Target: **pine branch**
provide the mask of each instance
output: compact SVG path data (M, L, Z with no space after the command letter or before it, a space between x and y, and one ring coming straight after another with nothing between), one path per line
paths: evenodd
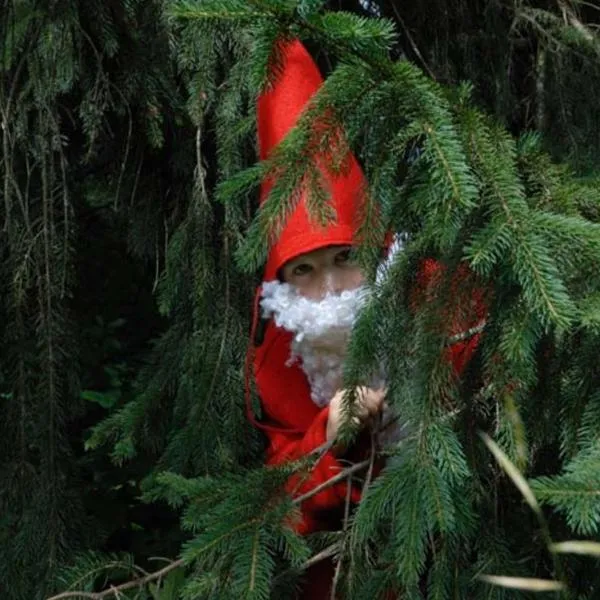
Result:
M173 570L184 565L186 561L179 559L170 563L161 569L147 575L116 586L111 586L111 588L100 592L92 592L72 591L64 592L54 596L47 598L47 600L63 600L69 598L86 598L90 600L102 600L111 596L119 597L119 593L126 590L138 588L156 580L160 579Z
M589 29L577 16L572 8L568 5L569 3L564 0L558 0L558 4L561 10L565 23L571 24L583 37L586 41L596 46L596 48L600 50L597 38Z
M172 18L202 21L208 20L229 21L239 22L250 21L259 18L274 18L277 14L270 11L260 10L254 7L250 8L251 2L242 2L238 0L220 0L203 2L202 4L188 0L178 0L169 7L169 13Z
M284 578L297 570L305 571L316 564L334 556L339 552L340 544L338 541L337 543L331 544L305 561L298 567L292 569L288 569L278 574L274 579L274 583Z
M368 467L370 463L370 459L367 459L351 466L341 471L335 476L302 495L293 499L293 506L297 506L324 490L332 486L351 475L363 469Z

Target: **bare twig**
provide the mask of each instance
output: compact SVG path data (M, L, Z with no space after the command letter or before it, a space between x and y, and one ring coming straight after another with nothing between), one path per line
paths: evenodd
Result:
M224 276L225 280L225 304L222 308L224 322L221 337L221 341L216 362L213 369L213 377L210 385L208 389L207 402L210 402L213 393L220 373L220 368L226 349L229 332L229 320L231 290L228 266L229 262L229 241L228 237L229 233L225 231L223 243L224 245L223 250L226 263Z
M220 374L220 370L227 346L230 330L231 279L230 281L229 264L230 252L228 224L228 213L226 212L224 228L223 243L223 252L225 265L224 274L224 305L220 310L223 316L223 321L219 348L215 363L213 367L213 374L212 379L207 389L208 390L204 407L204 412L208 409ZM206 170L203 163L202 144L202 139L203 133L201 125L198 125L196 133L196 161L195 184L200 194L201 202L208 207L210 206L206 184Z
M544 128L546 108L545 97L546 83L546 49L543 45L539 45L537 57L536 66L536 120L536 129L541 132Z
M370 433L370 443L369 464L362 493L364 494L370 485L372 480L375 461L376 453L376 435L385 429L381 424L381 415L378 415L376 422ZM398 416L394 419L397 420Z
M353 474L365 468L370 464L370 460L368 459L351 466L341 471L330 479L319 485L303 495L296 497L293 501L293 505L297 506L324 490Z
M56 426L57 392L54 339L52 332L53 307L52 286L52 268L51 253L53 228L51 223L52 205L52 198L47 163L44 157L42 161L42 189L43 251L43 275L38 278L38 296L41 320L45 336L47 368L48 407L49 411L47 421L48 428L47 467L48 476L52 478L56 476L55 468L56 464L55 430ZM47 509L50 516L55 517L58 512L58 502L55 488L52 486ZM56 545L52 543L47 554L48 565L52 566L55 560L56 552Z
M336 542L315 555L303 563L301 569L305 570L318 563L322 561L335 555L338 551L340 547L339 542Z
M340 542L335 542L310 558L300 565L297 569L291 568L280 573L274 578L274 582L276 582L292 572L297 570L304 571L316 564L333 556L340 550Z
M461 342L473 337L484 330L486 324L485 321L465 331L449 337L446 342L447 345L451 345L455 343Z
M159 239L159 235L158 230L155 235L155 272L153 285L152 289L152 293L155 293L159 283L160 277L160 256Z
M392 2L391 4L394 11L395 15L403 30L415 54L420 61L422 66L431 78L435 81L436 77L435 75L422 55L411 34L409 30L406 26L400 14L396 5Z
M135 177L130 199L130 205L133 206L134 201L137 190L141 172L142 164L143 166L144 155L142 151L138 164Z
M69 598L87 598L91 600L101 600L108 598L112 595L117 599L120 593L126 590L141 587L153 581L161 578L169 572L184 565L183 559L179 559L157 571L149 574L143 577L132 580L117 586L113 586L109 589L99 592L67 591L51 597L46 600L63 600Z
M377 439L381 432L385 430L387 426L382 426L382 421L381 414L379 414L374 425L370 433L370 443L369 464L362 490L361 497L363 497L372 483L375 463L377 455ZM349 579L352 580L352 575L351 575L355 561L355 557L352 553L349 568ZM343 540L344 546L349 541L349 537L347 537ZM395 417L391 422L396 422L399 417Z
M133 119L130 105L121 90L115 85L109 82L110 87L114 88L119 95L120 95L128 114L128 132L124 156L122 160L114 200L113 209L116 213L118 209L120 192L124 175L125 173L127 163L129 156L133 130Z
M316 456L314 464L316 465L329 450L334 446L335 440L328 440L319 446L308 453L308 457ZM292 497L303 484L307 481L310 476L310 469L302 476L298 478L298 482L294 488L291 492Z
M348 475L347 490L344 509L344 515L342 531L343 538L341 542L340 552L338 557L331 589L331 594L330 596L331 600L335 600L337 588L339 583L339 579L341 574L341 569L347 544L348 535L347 537L349 522L352 485L352 474Z

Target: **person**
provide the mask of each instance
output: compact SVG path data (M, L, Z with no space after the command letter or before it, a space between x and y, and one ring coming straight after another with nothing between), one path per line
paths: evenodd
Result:
M288 483L288 491L296 497L303 496L300 520L293 525L300 535L340 528L347 496L355 503L360 500L361 489L344 478L331 485L326 483L363 455L365 444L360 434L356 443L350 449L335 443L343 418L342 371L349 337L358 313L368 297L364 276L359 265L351 259L366 182L357 160L348 151L347 168L334 176L327 169L321 168L337 217L326 228L310 220L306 205L306 193L302 196L269 252L261 286L258 291L251 359L256 388L261 401L262 417L258 422L249 408L249 417L267 436L266 464L277 465L315 454L316 460L309 472L292 477ZM322 84L321 73L300 41L282 42L279 75L271 88L258 98L258 134L260 158L265 160L293 127L312 96ZM374 374L373 381L357 390L354 416L357 428L370 437L369 428L386 411L384 374ZM312 565L305 579L301 597L314 599L329 598L334 566L330 559ZM475 350L479 338L478 334L454 345L449 356L459 374ZM426 288L442 267L429 258L422 266L420 279ZM261 190L261 202L267 197L273 181L265 181Z

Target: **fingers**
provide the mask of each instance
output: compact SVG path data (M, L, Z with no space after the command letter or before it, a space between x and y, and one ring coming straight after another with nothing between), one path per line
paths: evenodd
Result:
M383 408L385 395L385 389L375 390L371 388L361 387L356 390L357 394L356 401L353 406L352 424L356 427L364 427L370 425L377 417L381 412Z
M356 404L362 405L370 417L374 417L382 410L387 390L385 388L375 389L364 387L362 387L357 389L358 403Z
M365 386L362 386L356 389L356 400L353 404L351 422L354 427L361 428L369 426L378 416L382 411L385 404L386 388L373 389ZM336 431L342 418L341 413L341 409L343 402L344 392L340 390L334 397L331 404L330 419L333 421L332 426Z

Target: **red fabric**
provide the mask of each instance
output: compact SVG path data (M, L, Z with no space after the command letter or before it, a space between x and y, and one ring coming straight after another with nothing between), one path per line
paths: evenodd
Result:
M486 314L486 303L482 288L477 285L472 274L465 263L461 263L450 281L449 292L454 299L448 313L442 315L441 321L446 325L447 329L444 333L449 337L464 333L484 322ZM440 291L441 279L445 269L440 263L432 259L426 259L421 264L419 274L411 296L411 308L416 312L423 303L434 300ZM456 376L460 376L476 349L482 333L477 333L448 346L445 352L446 357L452 365Z
M264 341L257 350L254 363L256 382L266 420L269 443L265 463L274 465L304 457L326 443L326 430L329 408L320 409L311 399L308 381L298 364L286 366L290 353L291 334L269 323ZM302 504L302 519L295 529L302 534L327 528L331 510L342 506L347 494L347 483L342 481L323 490ZM295 496L304 494L339 473L345 467L330 451L326 451L309 474L300 474L290 479L287 490ZM354 503L360 499L360 490L355 486L351 492Z
M254 353L253 367L258 390L262 403L264 419L261 425L270 441L265 463L274 465L303 457L325 443L328 408L320 409L311 401L308 381L298 364L289 365L291 334L269 322L264 340ZM339 526L339 518L347 493L347 483L342 481L321 491L301 505L301 521L295 525L296 531L302 535L321 530L331 530ZM483 297L480 291L467 284L471 274L462 266L453 279L452 289L466 298L468 309L458 315L450 315L448 320L451 335L475 326L483 319L485 310ZM345 466L328 450L322 457L311 472L292 477L287 483L287 491L296 497L313 489L341 471ZM412 296L413 309L418 311L419 304L435 297L443 267L435 261L427 260L422 263ZM333 570L330 562L315 566L307 575L301 598L317 600L328 599ZM453 366L456 377L460 375L477 347L480 333L470 338L449 346L446 353ZM352 502L360 501L360 489L357 485L351 491Z
M345 245L353 242L357 228L357 220L360 214L366 188L365 179L361 169L351 152L347 151L341 174L332 175L325 166L331 162L331 155L314 156L330 196L331 204L336 214L336 220L325 228L321 227L309 220L305 203L306 193L302 194L296 207L289 217L278 239L272 244L265 269L264 280L269 281L275 279L278 271L287 261L301 254L329 245ZM280 42L279 51L282 56L281 73L271 88L258 98L257 111L259 147L261 160L268 158L273 150L295 125L309 100L322 84L322 78L318 68L300 41ZM273 182L269 180L262 183L261 191L261 204L267 198ZM337 137L341 148L345 143L340 133Z
M261 427L266 431L269 441L266 464L278 464L303 457L325 444L328 408L320 408L311 400L308 380L297 362L288 364L292 334L269 322L263 343L256 349L253 364L258 393L261 399L264 417ZM346 482L340 482L314 495L302 505L303 520L297 530L303 534L323 528L320 517L330 509L339 508L344 501L347 491ZM449 335L459 333L477 325L484 317L484 307L483 298L479 290L470 291L470 285L463 285L469 277L468 271L461 267L452 282L456 293L470 292L466 300L471 307L459 315L452 315L443 321L449 324ZM324 453L308 477L293 477L287 489L295 495L303 494L331 478L342 470L345 466L329 451ZM412 298L414 310L418 310L418 303L434 297L442 268L436 261L426 260L422 264ZM456 376L460 375L476 349L481 333L449 346L446 351L447 358L452 363ZM352 497L355 502L361 497L358 488L352 491Z

